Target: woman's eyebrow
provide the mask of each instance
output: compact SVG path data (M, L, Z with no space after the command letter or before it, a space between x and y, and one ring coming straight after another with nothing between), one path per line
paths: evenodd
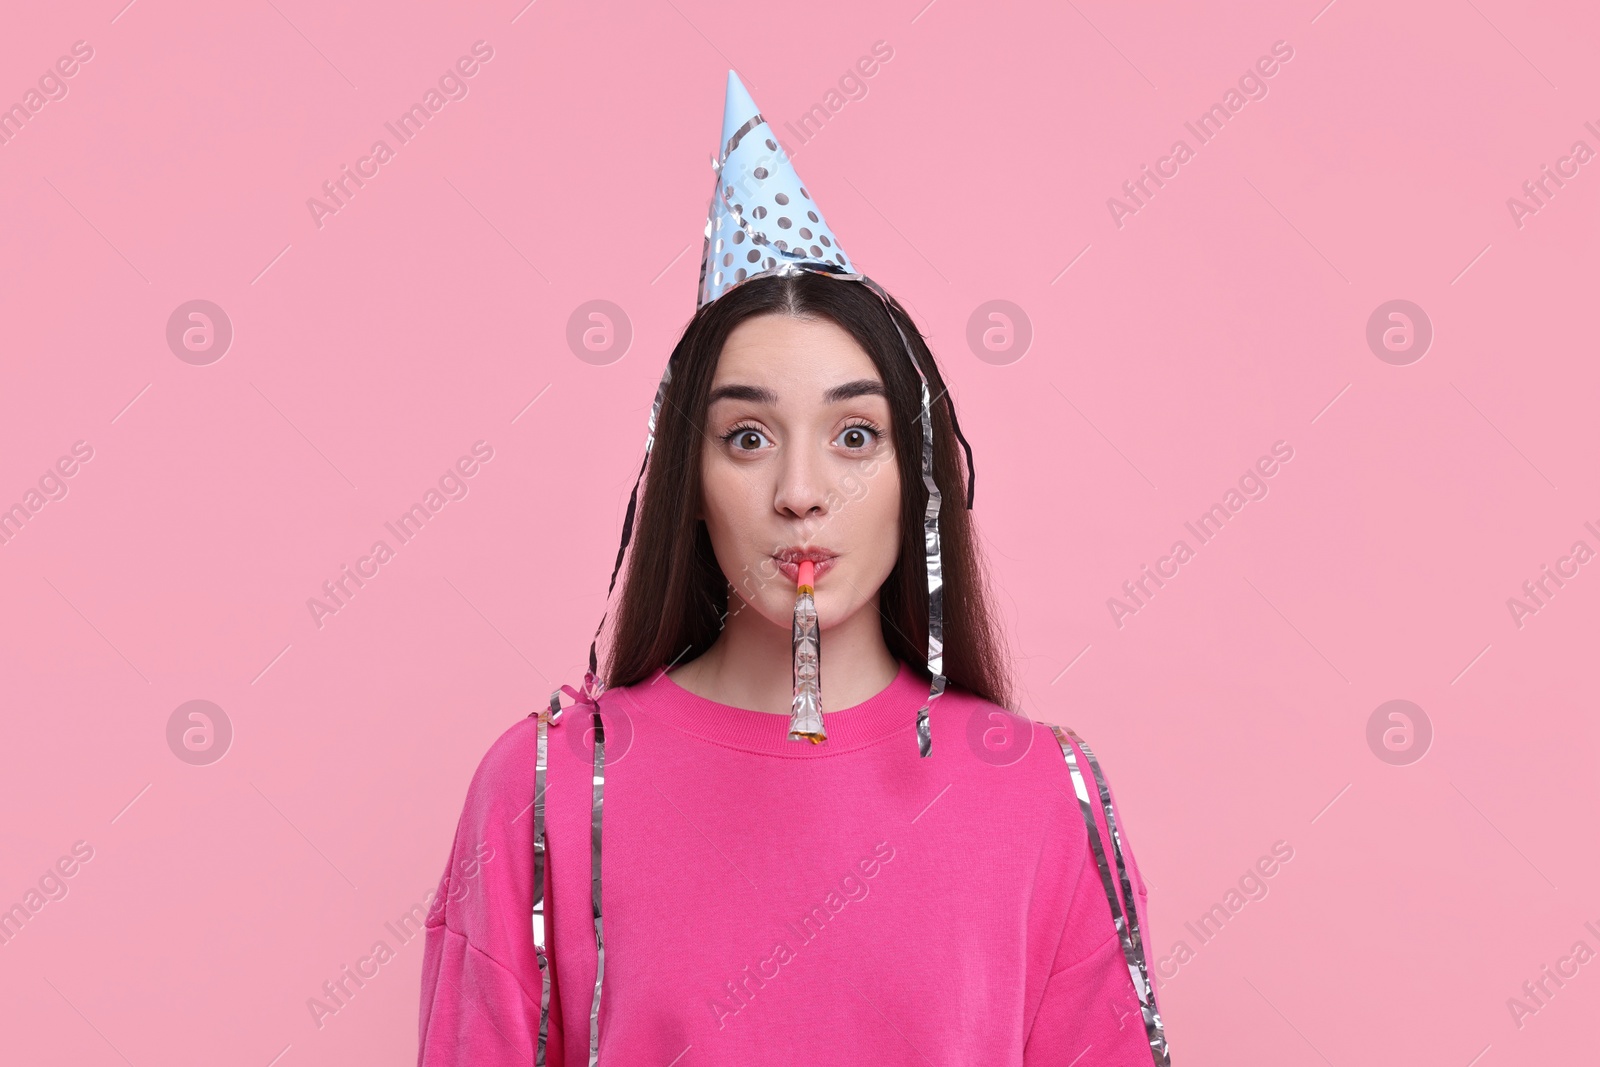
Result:
M708 396L708 405L723 399L732 399L771 405L778 403L778 396L774 391L765 387L738 383L731 383L714 388ZM856 379L831 388L824 393L823 403L831 404L862 396L873 395L887 398L885 387L880 381L873 379Z
M732 399L770 405L777 403L778 398L775 392L765 387L735 383L720 386L713 389L708 398L708 405L723 399Z
M887 398L885 387L880 381L873 379L858 379L833 387L824 393L824 402L830 404L862 396L873 395Z

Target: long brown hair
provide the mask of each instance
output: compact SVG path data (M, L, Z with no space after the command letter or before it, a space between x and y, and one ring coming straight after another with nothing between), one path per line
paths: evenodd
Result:
M879 604L883 636L891 654L931 682L927 668L928 597L924 543L924 516L928 495L922 476L921 384L907 358L892 313L927 378L932 399L934 476L942 496L939 523L943 570L944 670L948 683L1006 708L1012 707L1011 661L1003 646L970 511L947 389L934 357L907 312L890 296L887 304L861 283L806 272L750 279L698 309L672 353L672 374L661 406L606 662L607 686L637 685L660 667L692 660L716 641L728 608L729 582L716 561L706 526L695 517L701 492L700 467L709 391L725 340L739 322L765 313L829 319L850 334L871 358L887 389L901 492L900 552L895 566L880 589Z

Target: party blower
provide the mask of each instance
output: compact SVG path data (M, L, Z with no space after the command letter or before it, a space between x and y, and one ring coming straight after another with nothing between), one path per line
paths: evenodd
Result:
M814 598L815 563L811 560L802 560L798 562L797 586L792 635L793 663L793 699L788 739L793 740L808 740L815 744L826 740L820 696L820 637Z

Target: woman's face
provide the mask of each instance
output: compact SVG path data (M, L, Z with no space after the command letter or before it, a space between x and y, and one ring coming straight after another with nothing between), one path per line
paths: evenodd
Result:
M882 380L869 356L844 329L826 318L803 320L784 314L766 314L744 320L728 335L712 382L701 461L701 509L719 566L732 584L730 616L745 602L775 625L787 629L792 625L798 557L816 560L815 589L819 623L824 630L839 624L867 605L876 609L879 589L897 562L900 540L900 480L894 454L890 410Z

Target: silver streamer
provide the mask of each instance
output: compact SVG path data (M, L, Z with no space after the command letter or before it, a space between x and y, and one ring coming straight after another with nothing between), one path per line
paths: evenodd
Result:
M1135 901L1124 859L1121 837L1117 827L1108 784L1092 752L1072 729L1049 724L1062 750L1087 827L1089 840L1135 992L1139 1000L1141 1013L1155 1067L1170 1067L1170 1056L1162 1022L1153 995ZM1113 885L1111 869L1094 815L1093 803L1069 738L1080 748L1089 761L1098 797L1112 842L1117 884ZM1129 902L1125 911L1120 899Z
M582 694L565 685L551 694L549 715L540 715L535 777L535 815L533 916L534 942L541 973L541 1012L535 1065L546 1064L550 991L550 961L547 955L547 923L543 892L543 876L546 859L545 820L545 795L547 787L548 753L547 726L559 724L562 718L560 694L564 691L591 707L595 741L591 819L591 894L597 953L597 969L590 1016L589 1066L597 1067L599 1050L599 1013L604 970L604 943L601 910L601 842L604 775L604 730L599 708L599 697L606 687L592 673L586 674Z
M597 969L590 1016L590 1038L589 1067L597 1067L599 1051L599 1017L604 967L604 944L601 909L602 890L601 883L601 842L604 777L604 728L597 702L592 713L594 732L593 792L591 826L591 890L597 957Z
M545 792L547 785L548 727L554 716L547 716L541 712L538 717L534 802L534 825L533 844L534 866L532 919L533 941L541 978L540 1017L535 1067L545 1067L551 985L550 961L547 956L547 936L544 897L544 874L546 859L545 814ZM555 710L559 713L559 699L552 697Z

